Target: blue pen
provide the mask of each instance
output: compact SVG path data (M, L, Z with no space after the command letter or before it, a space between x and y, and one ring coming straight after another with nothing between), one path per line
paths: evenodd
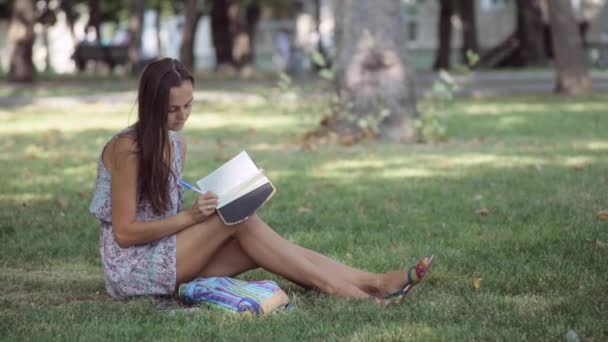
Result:
M183 180L180 180L180 184L185 187L200 194L204 194L205 193L193 185Z

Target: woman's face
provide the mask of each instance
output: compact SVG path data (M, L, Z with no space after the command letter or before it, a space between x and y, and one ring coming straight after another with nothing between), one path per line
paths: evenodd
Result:
M168 120L167 125L169 130L180 131L184 126L191 112L193 97L193 85L191 81L185 79L180 86L171 88L169 96Z

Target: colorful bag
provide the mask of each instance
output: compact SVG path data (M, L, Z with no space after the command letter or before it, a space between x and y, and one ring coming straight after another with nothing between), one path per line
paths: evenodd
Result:
M210 306L234 312L251 312L257 314L262 314L262 309L261 305L264 300L270 298L280 289L276 282L272 281L253 281L249 282L227 277L212 277L210 278L198 278L188 283L180 285L178 291L178 298L185 303L190 305L195 304L206 304Z

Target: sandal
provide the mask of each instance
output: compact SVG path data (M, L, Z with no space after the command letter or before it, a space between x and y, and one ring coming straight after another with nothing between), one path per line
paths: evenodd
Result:
M413 268L408 269L407 276L407 283L399 290L383 298L384 299L397 304L402 302L409 294L414 287L421 282L428 272L433 262L434 255L422 258Z

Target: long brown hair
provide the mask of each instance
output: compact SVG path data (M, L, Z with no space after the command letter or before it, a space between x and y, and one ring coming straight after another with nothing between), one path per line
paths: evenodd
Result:
M148 200L157 213L163 212L171 207L169 188L169 177L174 176L170 165L165 161L170 152L169 137L167 124L169 107L170 93L171 88L180 86L184 80L190 80L194 85L194 79L191 73L179 61L169 58L164 58L148 64L144 69L140 78L138 96L138 121L134 124L139 156L139 195Z

